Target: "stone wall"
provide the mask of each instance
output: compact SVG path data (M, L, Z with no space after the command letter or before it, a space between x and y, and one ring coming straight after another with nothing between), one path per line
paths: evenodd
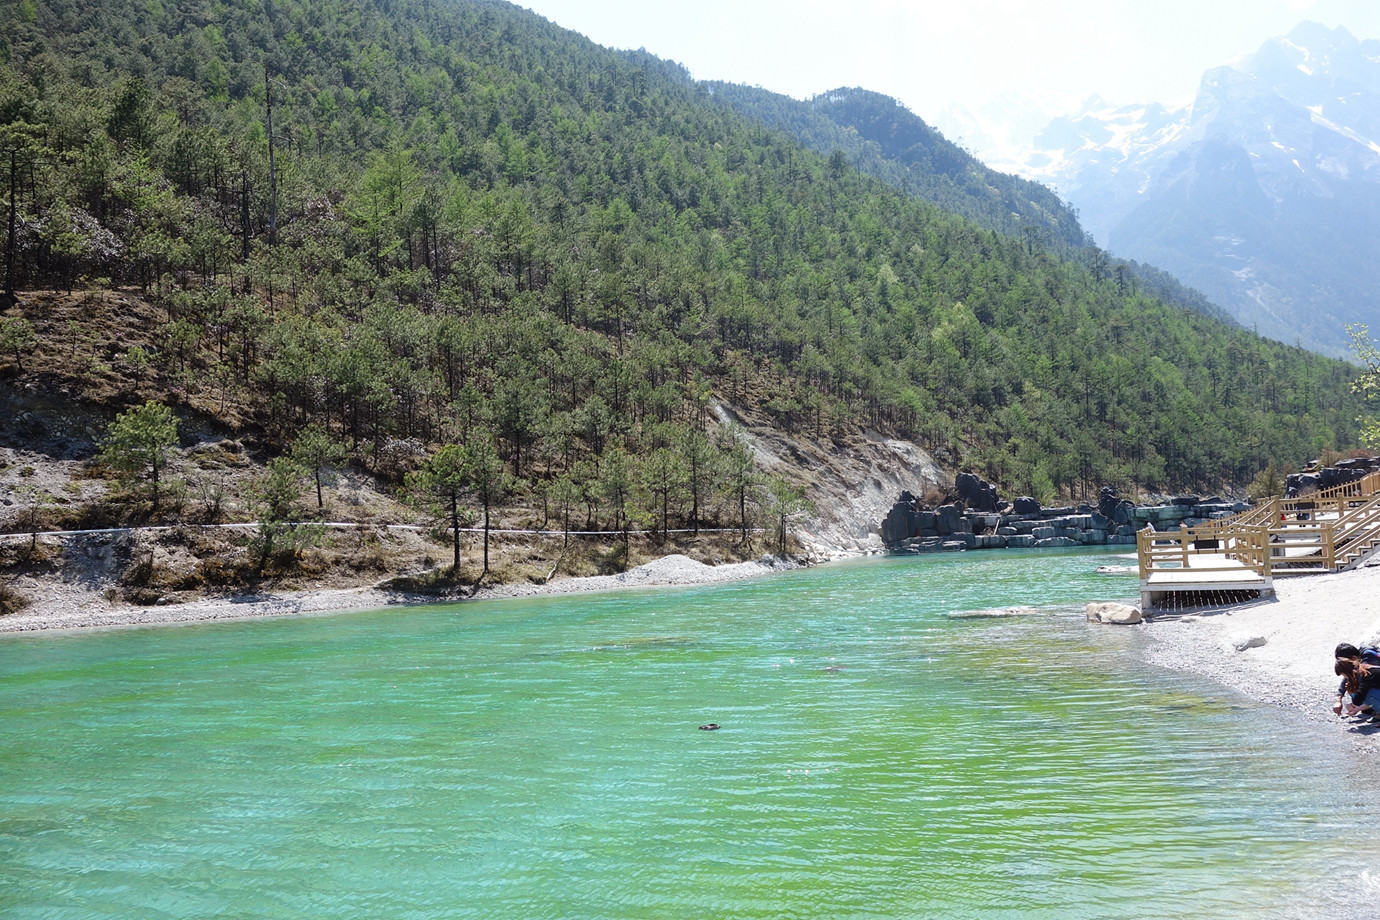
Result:
M964 502L949 503L932 510L923 508L909 492L903 492L879 527L882 539L889 552L916 553L971 549L1105 545L1136 545L1135 533L1148 525L1160 531L1177 529L1181 525L1192 526L1247 510L1246 503L1231 503L1217 498L1179 497L1166 504L1145 506L1117 499L1112 489L1104 489L1097 507L1088 504L1044 509L1034 498L1022 497L1013 502L995 501L996 511L973 510ZM994 495L996 490L973 490L986 497Z

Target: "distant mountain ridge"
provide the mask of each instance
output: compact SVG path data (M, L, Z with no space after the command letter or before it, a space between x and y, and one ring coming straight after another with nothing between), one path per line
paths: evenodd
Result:
M1084 233L1073 210L1041 184L993 171L889 96L859 88L837 88L803 101L758 88L720 82L708 83L711 93L756 121L792 133L807 146L827 155L839 150L853 166L942 207L1011 236L1020 236L1028 228L1039 231L1044 239L1075 247L1083 245Z
M1161 299L1235 325L1232 314L1161 268L1131 260L1111 259L1098 249L1076 211L1046 185L991 168L889 96L859 88L837 88L803 101L755 87L710 81L708 90L735 110L767 126L788 132L807 146L823 154L841 156L859 170L993 231L1039 243L1100 272L1115 273Z
M1054 120L1038 138L1022 165L1023 175L1052 183L1078 209L1085 228L1116 254L1160 265L1228 309L1243 324L1269 336L1335 354L1347 353L1346 324L1380 320L1380 41L1359 41L1345 29L1304 22L1287 36L1267 41L1254 55L1205 73L1193 105L1172 111L1157 105L1112 107L1094 96L1078 115Z

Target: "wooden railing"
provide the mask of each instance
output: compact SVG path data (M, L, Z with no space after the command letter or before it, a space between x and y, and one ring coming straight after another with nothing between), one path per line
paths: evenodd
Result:
M1272 575L1313 574L1335 569L1335 544L1334 521L1330 520L1305 520L1268 528L1270 569Z
M1157 532L1148 527L1137 532L1137 542L1140 577L1144 581L1155 571L1176 570L1191 570L1195 573L1240 572L1243 567L1263 576L1269 576L1271 571L1269 528L1240 526L1226 533L1210 524L1173 531Z
M1212 522L1213 526L1223 529L1239 526L1269 526L1280 520L1289 518L1301 512L1316 510L1342 510L1343 502L1349 502L1353 505L1380 494L1380 471L1370 473L1358 480L1325 489L1304 497L1289 499L1273 497L1262 500L1250 508L1233 516Z
M1270 498L1232 517L1212 522L1215 526L1224 529L1233 526L1267 526L1278 519L1280 512L1278 508L1279 498Z
M1235 516L1159 533L1148 527L1136 534L1140 574L1143 581L1156 571L1189 569L1206 575L1217 571L1240 571L1243 566L1265 577L1337 571L1355 564L1380 545L1380 471L1302 498L1270 498Z
M1360 479L1349 483L1345 483L1317 492L1315 497L1324 499L1337 498L1368 498L1380 493L1380 471L1375 471L1367 474Z
M1340 570L1360 560L1380 543L1380 494L1351 509L1335 525L1332 537L1334 564Z

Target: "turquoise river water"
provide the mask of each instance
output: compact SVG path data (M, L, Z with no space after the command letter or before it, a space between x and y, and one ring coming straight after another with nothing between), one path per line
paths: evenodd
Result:
M1112 555L1082 551L1014 551L852 562L726 585L0 640L0 917L11 918L1120 918L1375 917L1372 867L1380 868L1376 760L1357 753L1341 726L1258 705L1201 680L1141 663L1141 630L1086 625L1083 602L1135 596L1135 579L1093 575ZM1032 604L1039 614L999 619L951 617L951 612Z

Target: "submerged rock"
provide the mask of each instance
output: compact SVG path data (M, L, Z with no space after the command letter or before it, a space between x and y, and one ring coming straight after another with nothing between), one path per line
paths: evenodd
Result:
M1010 607L996 608L962 611L951 611L946 615L950 618L956 619L977 618L996 618L1039 615L1041 611L1037 608L1028 606L1012 606Z

